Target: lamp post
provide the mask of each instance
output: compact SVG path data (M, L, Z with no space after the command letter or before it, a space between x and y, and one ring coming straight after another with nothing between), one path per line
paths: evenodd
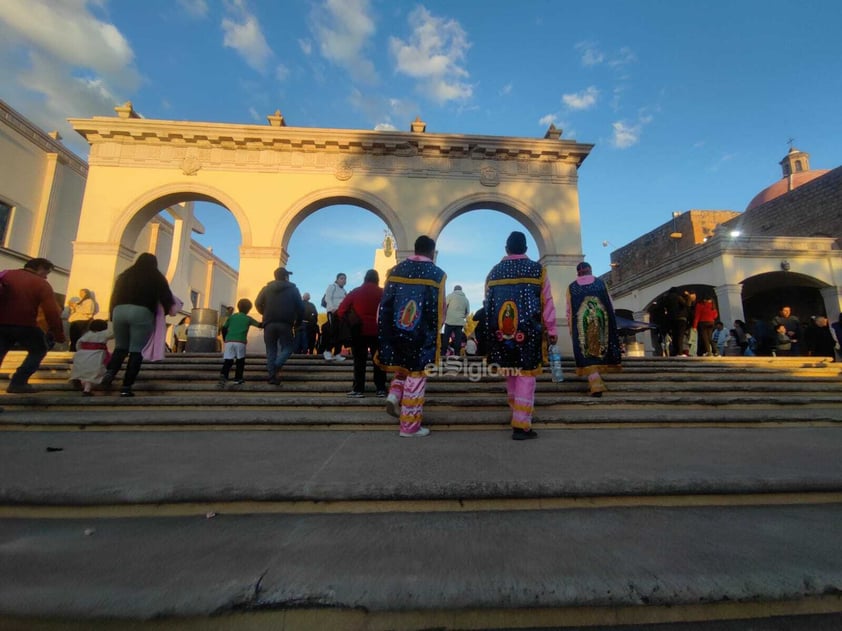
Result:
M619 267L619 263L610 260L609 265L612 270L616 270L617 267ZM608 247L609 246L614 247L612 242L611 244L611 242L607 240L603 240L602 242L602 246L604 247Z
M681 211L672 211L672 231L669 236L674 242L674 253L677 254L678 250L678 244L679 240L683 237L682 233L678 231L677 226L677 218L681 215Z

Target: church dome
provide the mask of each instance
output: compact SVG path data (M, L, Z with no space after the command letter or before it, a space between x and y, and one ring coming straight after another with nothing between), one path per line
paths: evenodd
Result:
M830 170L809 170L809 154L792 147L781 162L783 178L762 190L752 199L746 208L747 211L783 195L817 178L827 174Z

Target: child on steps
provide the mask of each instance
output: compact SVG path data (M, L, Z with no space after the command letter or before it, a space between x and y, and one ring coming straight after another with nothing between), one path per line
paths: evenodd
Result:
M234 383L240 385L244 383L244 371L248 331L251 326L262 328L262 324L247 315L253 305L249 299L243 298L237 302L238 313L232 314L227 320L222 329L224 343L223 356L223 366L220 374L219 387L224 388L228 380L231 367L236 363Z
M77 341L71 372L70 380L79 380L82 386L82 396L92 396L92 385L100 383L105 373L110 354L107 349L107 341L113 338L113 334L108 328L108 323L101 319L93 319L87 331Z

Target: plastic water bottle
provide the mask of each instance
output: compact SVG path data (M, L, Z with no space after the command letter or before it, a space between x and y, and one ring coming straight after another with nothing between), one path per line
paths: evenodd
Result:
M549 346L548 353L550 368L553 382L558 383L562 382L564 380L561 360L561 353L556 343Z

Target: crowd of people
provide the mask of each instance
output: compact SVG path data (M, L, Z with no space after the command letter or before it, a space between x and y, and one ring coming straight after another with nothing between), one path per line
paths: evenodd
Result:
M252 303L247 297L225 310L219 322L222 356L218 387L226 388L234 367L233 385L243 385L249 329L261 329L266 352L266 382L280 386L283 366L294 353L321 353L327 362L345 361L344 349L349 347L354 366L350 398L365 398L367 365L372 361L375 396L383 398L386 412L399 420L401 437L422 437L430 434L422 420L427 380L443 355L479 355L505 379L513 440L536 439L532 425L536 380L547 362L547 346L557 343L556 309L545 267L528 257L525 233L514 231L506 238L503 259L488 272L482 306L472 316L468 299L459 284L445 295L446 273L433 262L436 241L424 235L416 239L414 253L389 270L381 289L378 271L368 270L361 285L346 292L347 274L338 273L321 300L327 319L320 329L318 308L290 280L291 271L280 266ZM180 314L183 304L172 292L153 255L146 252L116 278L106 319L101 318L93 292L82 288L61 313L46 277L54 266L46 258L31 259L21 269L0 271L0 362L14 344L27 351L26 358L12 376L7 393L33 393L29 380L52 344L68 342L75 355L70 378L78 382L84 396L91 396L96 384L109 388L127 361L119 396L130 397L144 360L161 360L166 350L184 352L188 339L189 315L182 318L174 328L172 349L166 348L166 317ZM669 356L744 354L836 356L842 339L842 317L832 325L825 316L813 317L805 327L786 304L768 322L735 320L731 329L723 325L712 297L671 288L654 317L658 325L656 346ZM601 374L621 370L622 349L611 299L604 283L594 275L588 262L580 262L576 278L567 288L566 312L577 374L586 378L589 395L600 398L607 388ZM254 306L262 319L248 315Z
M721 320L712 296L697 299L696 292L672 287L652 315L657 328L652 334L657 355L688 357L692 355L707 356L741 355L746 356L811 356L835 359L839 354L842 337L842 314L838 322L832 323L823 315L811 316L806 324L793 313L790 305L781 305L777 313L767 319L751 318L748 323L737 318L729 329Z

